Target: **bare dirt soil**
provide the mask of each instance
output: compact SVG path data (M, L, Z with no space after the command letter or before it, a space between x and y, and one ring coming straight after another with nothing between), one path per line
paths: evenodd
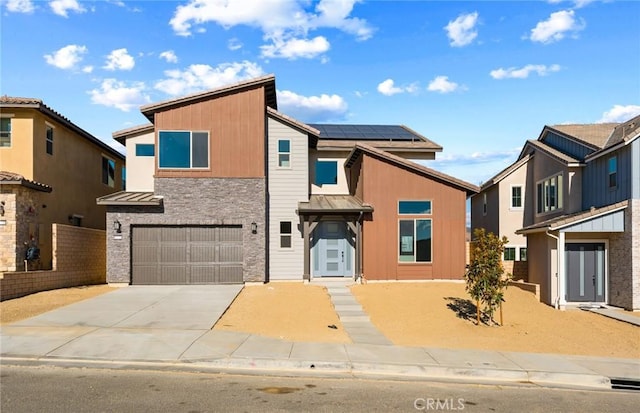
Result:
M213 329L244 332L281 339L300 342L350 343L350 339L344 330L334 309L325 287L300 283L283 283L277 282L263 285L245 286L231 306L216 324ZM337 329L328 328L333 324Z
M504 326L475 325L476 313L475 304L470 301L463 283L439 282L422 283L374 283L352 286L351 290L378 329L397 345L456 348L585 355L611 357L640 358L640 327L581 310L559 311L537 301L533 294L514 287L508 287L503 305ZM499 313L495 318L499 322Z
M0 303L0 325L6 324L18 321L41 314L45 312L114 290L114 288L105 284L99 285L76 287L47 291L36 293L23 297L7 300Z

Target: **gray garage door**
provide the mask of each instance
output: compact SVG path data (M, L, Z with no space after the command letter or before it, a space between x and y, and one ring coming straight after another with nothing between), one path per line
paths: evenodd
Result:
M243 257L242 228L238 226L214 226L212 227L133 227L132 232L132 284L227 284L243 282Z

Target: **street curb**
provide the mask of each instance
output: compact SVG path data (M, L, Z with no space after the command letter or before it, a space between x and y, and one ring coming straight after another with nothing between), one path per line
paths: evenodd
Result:
M281 375L290 377L350 378L381 380L452 382L480 384L497 384L515 386L536 386L550 388L569 388L585 390L611 390L611 380L607 377L595 374L562 373L501 369L459 368L431 365L385 364L343 362L323 362L244 358L223 358L211 360L185 360L180 362L166 361L108 360L43 357L0 357L0 364L22 366L48 366L85 368L124 369L158 371L201 372L227 374L266 375Z

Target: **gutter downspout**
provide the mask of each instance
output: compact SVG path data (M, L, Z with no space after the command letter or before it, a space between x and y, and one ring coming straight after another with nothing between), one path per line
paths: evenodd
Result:
M557 262L556 280L557 288L557 296L553 307L557 310L559 309L560 291L560 278L559 274L560 270L560 238L550 233L548 228L545 232L546 235L556 240L557 246L557 258L556 256Z
M357 242L359 242L357 249L358 255L357 259L359 268L359 280L355 280L361 284L363 283L363 263L362 256L363 258L362 247L363 242L362 237L362 223L364 212L360 211L358 216L357 227L358 234L356 234Z

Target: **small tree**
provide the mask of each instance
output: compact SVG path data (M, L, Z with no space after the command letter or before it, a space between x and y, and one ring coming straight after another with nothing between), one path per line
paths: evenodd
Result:
M504 300L504 290L511 278L511 274L504 274L502 263L502 256L505 245L509 242L506 237L500 238L491 232L486 232L484 228L474 230L474 239L470 263L465 274L466 290L476 302L478 325L480 321L480 302L482 304L489 323L493 322L494 313Z

